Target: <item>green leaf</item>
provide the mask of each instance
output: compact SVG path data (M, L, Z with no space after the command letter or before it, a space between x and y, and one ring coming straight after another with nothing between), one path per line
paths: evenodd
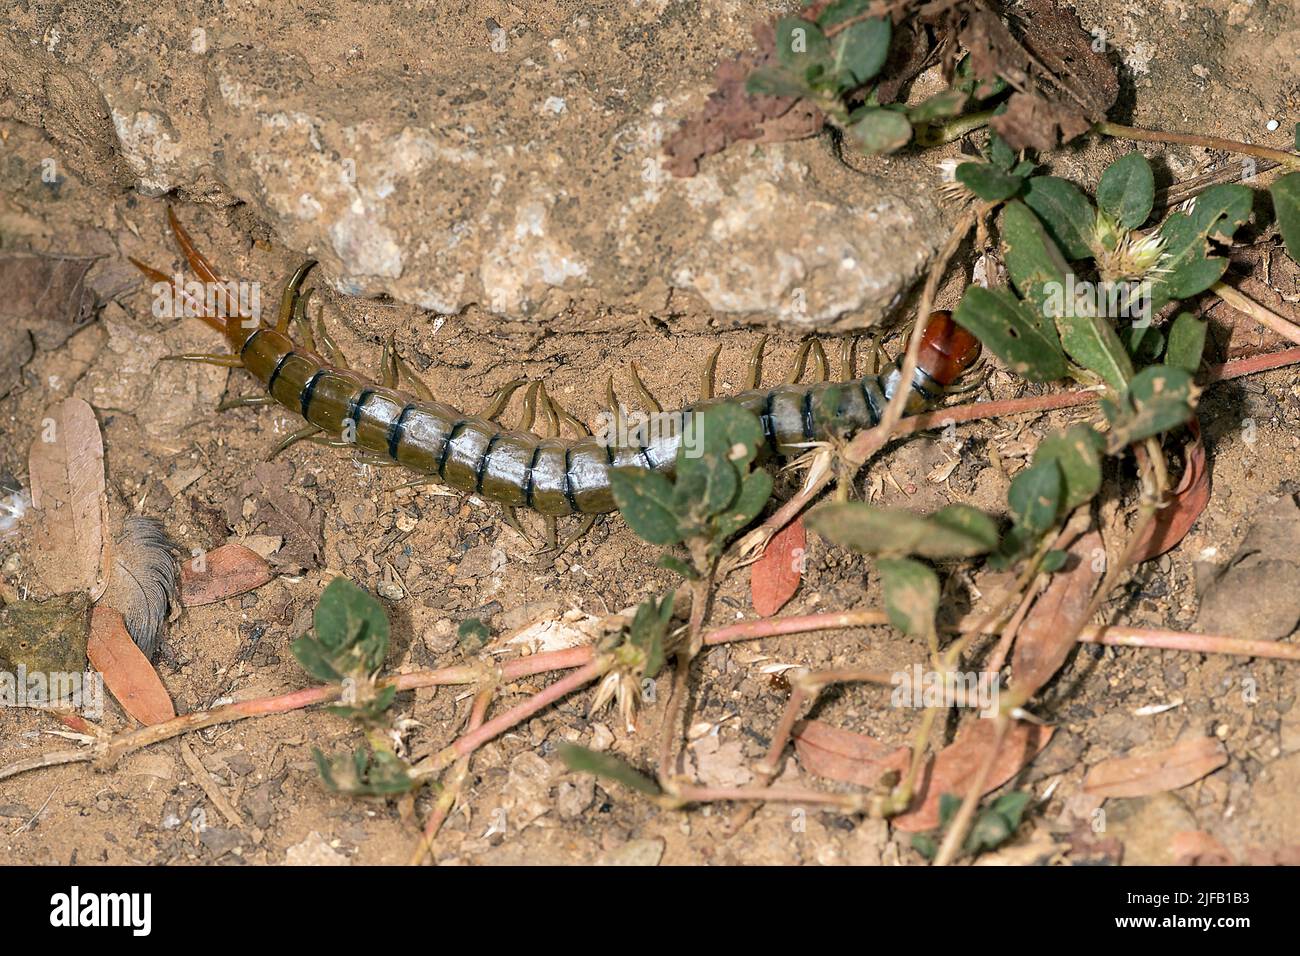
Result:
M352 754L345 754L329 759L317 748L313 748L313 756L324 785L332 791L357 796L388 796L408 792L417 785L409 775L407 765L389 751L359 749Z
M1189 312L1181 312L1174 319L1169 329L1165 361L1169 366L1183 369L1194 375L1199 368L1207 335L1208 322L1199 319Z
M1002 170L988 163L978 162L963 162L956 167L955 178L978 197L986 201L995 202L1006 200L1019 193L1025 182L1024 178Z
M699 457L690 457L680 453L677 462L677 473L673 496L673 511L687 527L705 522L709 518L725 509L736 496L740 479L736 467L727 459L725 449L712 448Z
M782 68L776 67L760 67L750 73L746 81L746 92L752 95L761 95L804 98L810 96L813 92L802 78L794 76Z
M344 577L339 577L330 582L322 593L314 612L312 634L301 637L291 645L291 650L303 668L319 680L334 682L348 676L369 675L379 671L387 652L389 637L389 621L383 608L371 594Z
M1280 230L1288 252L1293 260L1300 262L1300 172L1292 172L1275 181L1269 188Z
M1056 549L1046 551L1040 564L1040 571L1047 573L1054 573L1063 567L1068 559L1069 555L1067 551Z
M491 635L491 631L480 619L470 617L462 621L458 627L458 644L461 650L466 653L475 653L487 643Z
M1058 317L1056 321L1062 344L1068 354L1075 362L1100 376L1103 381L1116 391L1122 391L1134 374L1132 362L1127 351L1109 321L1097 316L1080 315Z
M654 781L637 771L618 757L605 753L599 753L584 747L566 742L558 745L559 756L571 771L591 773L601 778L611 780L638 792L651 796L659 796L662 791Z
M1190 297L1207 289L1221 277L1227 266L1227 258L1209 256L1209 238L1230 239L1235 231L1250 216L1253 192L1248 188L1237 184L1221 184L1208 189L1197 198L1191 215L1176 213L1170 216L1161 227L1160 234L1165 241L1165 250L1159 265L1165 272L1152 281L1152 299L1150 307L1152 315L1169 302Z
M866 152L873 155L890 153L905 145L911 138L913 131L912 125L903 113L878 107L870 107L857 111L852 115L850 124L845 128L845 132Z
M976 853L999 846L1014 834L1020 823L1024 810L1032 796L1029 792L1017 791L1000 797L989 807L978 814L965 841L964 848L968 853Z
M1158 360L1165 344L1165 338L1163 332L1153 324L1135 324L1128 329L1124 337L1127 350L1134 363L1141 365L1151 364Z
M861 502L832 502L815 509L808 517L808 526L834 543L867 554L890 557L917 555L936 559L974 556L985 553L997 545L997 528L990 519L975 509L962 505L949 505L927 518L902 509L885 509Z
M655 678L664 664L664 641L671 621L675 593L670 591L659 601L652 597L638 606L629 633L628 642L642 654L641 672L644 677Z
M907 116L913 124L919 125L953 117L959 115L965 107L969 98L965 91L954 89L949 89L933 95L907 110Z
M816 24L798 17L784 17L778 21L776 29L776 46L779 62L795 73L802 75L809 65L829 62L830 53L829 43L821 30Z
M955 321L972 333L1016 374L1033 381L1050 381L1065 377L1067 365L1056 329L1006 289L989 289L972 285L967 290L954 316Z
M967 557L985 553L997 547L999 536L996 523L984 513L970 506L958 503L945 506L928 518L928 523L940 529L943 537L927 536L922 542L924 549L916 552L928 557Z
M892 32L891 21L887 18L872 18L852 24L834 38L833 70L836 74L850 78L841 88L849 89L861 85L876 75L884 65L888 56Z
M671 554L664 552L657 561L657 565L667 570L675 572L688 580L699 580L699 574L691 565Z
M1139 152L1133 151L1114 162L1103 172L1097 190L1097 203L1126 229L1132 230L1141 226L1150 216L1154 199L1154 177L1149 161Z
M1008 491L1008 503L1017 520L1017 525L1025 531L1035 535L1043 533L1053 526L1061 509L1064 489L1064 477L1061 467L1055 459L1047 458L1040 461L1036 458L1033 464L1015 476Z
M714 543L719 551L726 540L749 524L761 511L771 496L773 484L771 476L764 470L756 470L747 475L741 484L740 493L728 512L715 518L718 533Z
M990 133L988 144L988 156L991 163L996 167L1004 171L1010 171L1017 160L1017 153L998 133Z
M1091 499L1101 488L1101 451L1104 446L1104 438L1088 425L1079 424L1048 436L1041 441L1034 455L1034 462L1054 460L1059 467L1063 482L1062 511L1069 511Z
M1001 218L1001 228L1008 274L1021 297L1044 317L1066 314L1073 309L1073 303L1066 302L1067 276L1072 272L1064 258L1038 218L1029 207L1017 200L1004 206Z
M638 536L652 544L669 545L681 540L674 504L673 486L666 477L656 472L638 468L616 468L609 471L611 491L625 521Z
M928 636L934 633L940 590L938 578L930 567L910 559L881 559L878 563L881 579L885 607L891 623L899 629L912 636Z
M1108 450L1115 453L1130 444L1180 426L1192 417L1199 391L1193 383L1191 373L1182 368L1159 365L1146 368L1134 377L1125 393L1115 402L1103 402L1103 410L1111 425L1111 432L1108 438Z
M1095 211L1091 203L1081 190L1068 180L1050 176L1035 176L1028 180L1023 196L1024 201L1037 215L1068 261L1089 258L1093 254L1086 237L1095 219Z
M686 427L695 429L698 440L695 445L703 456L715 455L732 463L735 468L743 470L754 461L765 439L761 423L756 415L733 403L722 403L706 409L692 417ZM683 442L678 454L678 465L689 455L688 442Z

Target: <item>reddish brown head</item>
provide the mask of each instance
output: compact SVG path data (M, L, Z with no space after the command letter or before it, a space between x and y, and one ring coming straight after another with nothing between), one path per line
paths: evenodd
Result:
M944 387L950 385L977 360L981 351L980 343L972 334L955 323L950 311L940 310L931 313L930 320L924 333L918 356L918 366Z

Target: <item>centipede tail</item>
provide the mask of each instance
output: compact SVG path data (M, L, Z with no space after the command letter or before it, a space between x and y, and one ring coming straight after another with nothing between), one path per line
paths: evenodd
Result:
M552 434L544 438L524 429L508 430L493 421L522 382L512 382L498 393L481 415L468 414L437 400L421 385L413 395L398 388L399 379L415 379L387 345L378 384L348 367L334 344L323 332L299 346L288 335L293 324L309 325L302 285L313 264L305 263L287 283L274 326L248 323L231 309L224 317L198 316L223 332L232 351L223 360L242 365L262 383L271 401L302 415L308 424L290 437L353 447L369 460L403 467L463 492L502 504L507 509L529 509L551 519L574 515L592 516L616 510L609 483L610 468L637 466L670 473L696 414L723 401L743 406L760 419L765 437L764 458L777 460L797 456L808 443L827 439L828 422L845 431L870 427L878 423L891 396L903 385L898 363L882 374L826 383L829 364L820 343L806 344L800 352L799 373L811 354L817 383L756 388L763 340L749 362L750 389L729 398L708 398L672 416L672 428L621 444L591 437L558 438L561 423L580 433L586 428L546 396L539 383L531 385L525 398L527 429L540 411ZM979 343L942 311L932 314L922 341L916 373L908 384L907 411L911 413L933 406L956 378L978 358ZM207 281L222 282L170 211L169 220L190 266ZM644 406L657 410L658 404L633 368L632 379ZM610 395L622 437L625 423L611 385ZM701 391L710 394L714 355ZM151 279L163 274L136 262ZM318 340L328 357L315 351ZM848 352L840 364L850 366Z

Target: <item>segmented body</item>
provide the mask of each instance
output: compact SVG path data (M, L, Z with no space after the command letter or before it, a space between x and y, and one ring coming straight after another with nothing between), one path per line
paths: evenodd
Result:
M822 383L757 389L700 403L666 419L677 423L642 444L619 446L596 439L541 438L529 432L513 431L440 402L422 401L406 393L371 383L354 371L330 366L322 356L294 345L288 336L267 327L255 330L238 348L245 367L262 381L275 401L332 435L349 434L357 447L386 457L411 470L435 477L450 487L513 507L529 508L549 516L606 513L616 508L610 489L609 469L630 466L671 472L683 437L698 411L725 401L739 405L760 417L766 441L765 457L783 458L802 453L807 443L826 440L830 419L836 430L851 431L876 425L900 378L897 369L840 383ZM945 384L923 367L912 380L909 412L930 407L942 397ZM815 414L829 399L838 403L829 416Z
M287 333L294 310L305 312L306 299L298 291L310 262L287 284L276 327L247 322L232 308L225 317L198 311L197 316L225 335L233 356L191 354L176 357L245 368L260 380L273 400L298 414L325 433L466 493L476 494L510 508L529 508L548 517L602 514L616 509L609 482L611 468L640 467L671 473L681 444L691 433L694 416L707 407L725 402L742 406L760 418L766 441L762 457L779 459L802 453L807 444L875 425L900 382L899 368L838 383L790 384L704 401L669 416L658 415L647 439L624 445L592 438L545 438L526 431L505 429L487 418L466 414L452 406L370 381L355 371L332 363L312 348L296 345ZM908 414L934 406L949 385L979 356L979 343L944 312L935 312L928 321L906 404ZM207 283L224 284L169 209L169 222L190 265ZM166 274L132 259L145 274L166 285L173 282Z

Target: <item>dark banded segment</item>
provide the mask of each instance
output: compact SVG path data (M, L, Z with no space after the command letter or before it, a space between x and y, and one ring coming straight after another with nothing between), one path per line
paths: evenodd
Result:
M320 369L313 374L305 383L299 395L300 411L303 417L310 420L310 411L314 392L320 378L326 374L324 369Z
M387 448L389 457L396 461L398 452L403 436L405 421L416 406L412 403L407 403L388 430L387 441Z

